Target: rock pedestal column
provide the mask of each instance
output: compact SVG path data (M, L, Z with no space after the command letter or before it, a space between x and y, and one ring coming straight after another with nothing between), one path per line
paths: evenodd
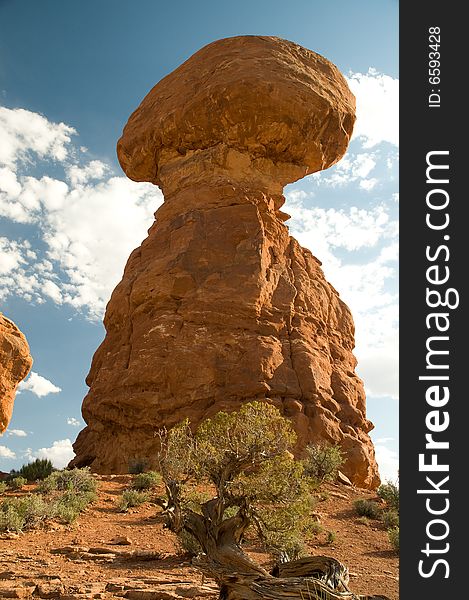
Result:
M83 402L83 416L88 425L76 439L74 465L89 465L98 472L127 472L130 460L145 459L151 466L157 447L154 431L163 426L170 427L187 417L194 425L218 411L235 409L248 400L269 400L291 419L298 434L297 454L310 442L324 441L341 443L348 459L343 471L358 485L374 488L379 482L373 447L368 434L373 425L365 417L365 396L361 380L355 375L354 328L350 311L324 277L318 260L289 235L282 210L284 185L336 162L345 152L354 124L354 99L343 77L329 61L310 51L278 38L247 36L220 40L202 49L153 88L129 120L117 148L120 162L128 176L137 181L151 181L161 187L165 198L147 238L130 256L122 280L112 294L105 316L106 337L95 354L87 382L91 389Z

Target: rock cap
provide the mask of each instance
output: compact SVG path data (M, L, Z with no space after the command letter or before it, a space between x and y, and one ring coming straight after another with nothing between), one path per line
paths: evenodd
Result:
M283 186L309 174L329 167L338 161L345 152L351 136L355 119L355 98L338 69L327 59L294 43L277 37L259 36L238 36L215 41L204 47L155 85L131 116L117 145L118 159L127 176L136 181L148 181L165 188L168 168L173 179L175 163L181 178L193 179L197 168L188 170L187 163L200 163L202 152L210 155L199 171L221 166L235 179L274 181Z

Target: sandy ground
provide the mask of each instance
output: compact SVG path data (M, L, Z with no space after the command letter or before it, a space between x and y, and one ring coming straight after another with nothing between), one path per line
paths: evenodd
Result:
M19 598L37 597L69 600L95 598L128 598L135 600L167 600L173 598L217 598L217 588L213 581L204 578L190 563L190 559L180 551L175 535L163 528L161 509L154 504L148 503L124 513L118 512L115 501L130 482L130 476L100 476L99 481L99 498L71 525L49 524L46 529L31 531L18 535L7 534L0 537L0 597ZM398 599L398 555L391 547L384 526L378 521L361 522L354 512L353 501L359 498L373 498L375 494L341 485L325 484L322 490L322 498L315 507L322 529L308 544L311 554L332 556L347 565L350 571L350 589L357 594L383 594L394 600ZM247 544L245 549L257 560L268 566L272 562L269 556L258 552ZM126 546L114 544L117 537L128 538ZM32 491L35 486L27 486L21 493ZM331 543L329 532L334 534Z

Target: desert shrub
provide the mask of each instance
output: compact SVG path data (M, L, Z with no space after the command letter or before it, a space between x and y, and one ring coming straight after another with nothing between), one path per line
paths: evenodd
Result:
M296 560L306 554L305 540L319 533L322 529L320 524L311 517L316 501L312 495L306 493L291 499L288 503L278 504L274 507L268 504L256 507L256 513L253 519L257 534L265 549L269 550L280 562Z
M23 498L18 498L19 513L25 518L25 528L34 528L52 516L51 506L44 499L41 495L31 494Z
M183 529L178 535L178 541L180 545L182 552L189 554L191 556L197 556L202 550L200 545L193 535Z
M2 481L0 481L0 494L2 494L6 491L8 487L6 482Z
M160 474L154 471L150 471L144 473L136 474L132 481L131 488L138 490L149 490L157 486L161 483L162 479Z
M120 497L117 502L118 509L122 512L128 511L128 508L138 506L149 500L149 497L147 493L143 491L129 489L124 491Z
M388 534L389 540L391 544L396 551L399 551L399 528L398 526L388 530Z
M72 490L67 490L53 501L52 510L52 515L57 518L67 523L72 523L94 498L94 492L87 492L77 493Z
M305 473L320 483L328 481L334 480L340 467L344 461L344 457L339 446L325 443L308 445L305 450L306 456L304 462Z
M267 544L264 545L272 552L278 562L282 563L297 560L307 555L308 553L302 536L298 531L284 532L275 532L270 532L266 539Z
M397 484L389 481L387 483L383 484L379 487L377 492L378 496L384 500L388 505L391 508L399 512L399 488Z
M168 431L159 432L161 449L158 455L159 470L165 484L166 498L156 500L164 509L167 527L183 538L180 545L186 546L186 534L193 534L204 551L210 554L213 544L224 543L229 539L237 540L234 547L241 561L245 560L239 544L246 532L258 539L265 548L285 560L300 557L303 551L303 540L310 535L313 526L312 510L314 502L311 493L311 479L305 475L303 464L294 460L289 452L297 439L291 424L275 407L266 403L252 402L243 405L238 411L230 413L221 412L201 423L194 434L187 420ZM197 484L203 484L212 491L209 497L196 497L192 491Z
M24 519L15 509L15 508L9 505L0 506L0 532L12 532L17 533L21 532L24 526Z
M368 517L364 516L361 516L356 520L360 523L364 525L369 525L370 523L370 521Z
M0 506L0 530L9 531L20 531L24 529L31 529L37 527L52 515L51 507L40 495L32 494L21 498L14 497L4 500Z
M387 529L396 528L399 524L399 515L397 511L393 509L391 509L383 512L381 516L383 523Z
M69 523L73 522L86 507L96 498L97 482L91 473L88 467L85 468L56 471L52 473L43 481L39 484L39 491L48 496L51 509L51 516L56 519Z
M143 474L148 469L149 463L148 459L140 457L141 458L134 458L129 460L128 465L128 470L129 474Z
M43 481L39 484L39 492L48 493L55 491L73 491L77 494L88 494L95 495L97 488L97 482L91 473L89 467L79 469L77 468L69 470L56 471L52 473Z
M21 497L13 497L4 499L0 506L0 531L21 531L25 529L35 529L49 519L58 519L67 523L73 522L77 517L96 496L96 482L87 469L75 469L70 471L59 471L51 473L40 485L40 490L46 494L31 494Z
M332 531L328 531L326 541L327 544L332 545L337 540L337 536L336 532Z
M381 515L381 509L375 501L363 499L359 499L354 502L354 507L356 512L359 516L363 516L374 519L379 519Z
M36 460L21 467L17 474L18 475L25 478L30 482L44 479L50 475L53 471L53 466L51 461L47 459L36 459Z
M317 521L313 521L310 526L309 530L309 534L310 533L314 535L317 535L322 532L323 528L321 524Z
M23 477L19 476L18 476L11 479L8 484L9 487L14 490L18 490L22 489L27 482L27 479Z

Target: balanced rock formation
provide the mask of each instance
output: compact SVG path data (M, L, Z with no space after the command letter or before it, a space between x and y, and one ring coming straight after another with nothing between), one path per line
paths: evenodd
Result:
M165 198L146 239L130 256L122 280L112 294L105 316L106 337L95 354L87 381L90 388L82 407L87 426L76 439L74 466L89 465L97 472L126 472L130 461L144 457L151 464L157 448L154 432L162 426L170 427L187 417L194 425L218 411L235 409L248 400L268 400L292 420L298 434L298 453L311 441L340 442L348 458L343 470L354 483L371 488L379 483L373 446L368 435L373 426L365 417L365 396L362 383L354 371L354 326L350 311L324 277L319 261L290 236L284 222L290 217L281 211L283 186L338 162L347 148L355 118L355 100L339 70L324 57L290 42L274 37L243 36L216 41L202 49L154 87L131 116L118 143L118 157L125 172L134 181L149 181L161 187Z
M19 383L26 377L30 370L32 365L32 360L28 344L25 337L15 324L0 313L0 435L6 430L11 419L16 391Z

